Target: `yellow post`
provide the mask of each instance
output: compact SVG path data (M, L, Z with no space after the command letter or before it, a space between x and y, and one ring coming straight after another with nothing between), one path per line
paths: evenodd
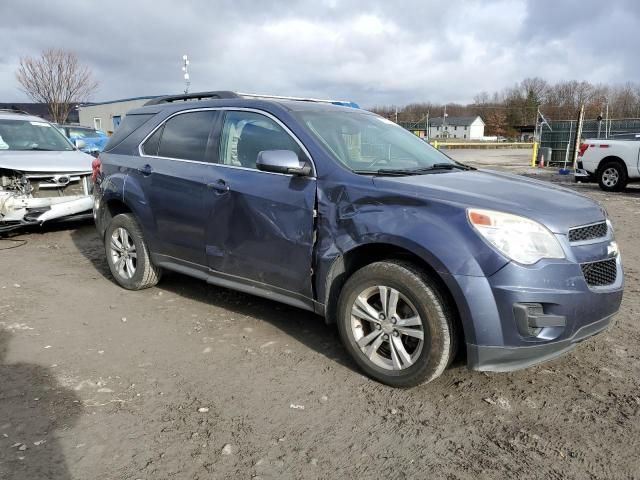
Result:
M531 167L535 167L536 166L536 162L538 149L538 142L534 142L533 145L531 163Z
M438 149L438 142L439 141L435 140L433 145L435 149Z

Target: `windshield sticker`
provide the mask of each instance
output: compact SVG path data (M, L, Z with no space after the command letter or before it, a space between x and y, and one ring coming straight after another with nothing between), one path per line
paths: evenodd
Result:
M46 127L51 127L51 125L45 122L31 121L30 124L35 126Z

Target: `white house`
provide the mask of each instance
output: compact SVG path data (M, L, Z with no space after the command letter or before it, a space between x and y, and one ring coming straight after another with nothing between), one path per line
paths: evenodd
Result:
M430 133L429 138L442 138L476 140L482 140L484 136L485 123L479 116L457 117L447 116L445 120L441 117L432 118L429 122Z
M115 131L128 111L142 106L151 99L156 98L155 96L149 96L145 97L137 97L111 101L80 105L78 109L80 125L104 131L108 133Z

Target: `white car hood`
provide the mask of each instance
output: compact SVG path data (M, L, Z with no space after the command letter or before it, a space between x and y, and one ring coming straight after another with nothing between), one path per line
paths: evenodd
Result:
M93 169L91 165L94 158L89 155L76 150L70 151L4 151L0 150L0 169L6 169L15 170L23 172L50 172L55 173L78 172L89 172Z

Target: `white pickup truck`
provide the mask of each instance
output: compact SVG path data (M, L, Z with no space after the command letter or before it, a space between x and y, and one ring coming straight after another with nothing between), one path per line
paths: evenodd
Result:
M601 189L607 191L622 191L629 182L640 182L640 135L625 136L626 139L586 139L580 146L578 154L578 163L576 173L576 181L590 180L597 181Z

